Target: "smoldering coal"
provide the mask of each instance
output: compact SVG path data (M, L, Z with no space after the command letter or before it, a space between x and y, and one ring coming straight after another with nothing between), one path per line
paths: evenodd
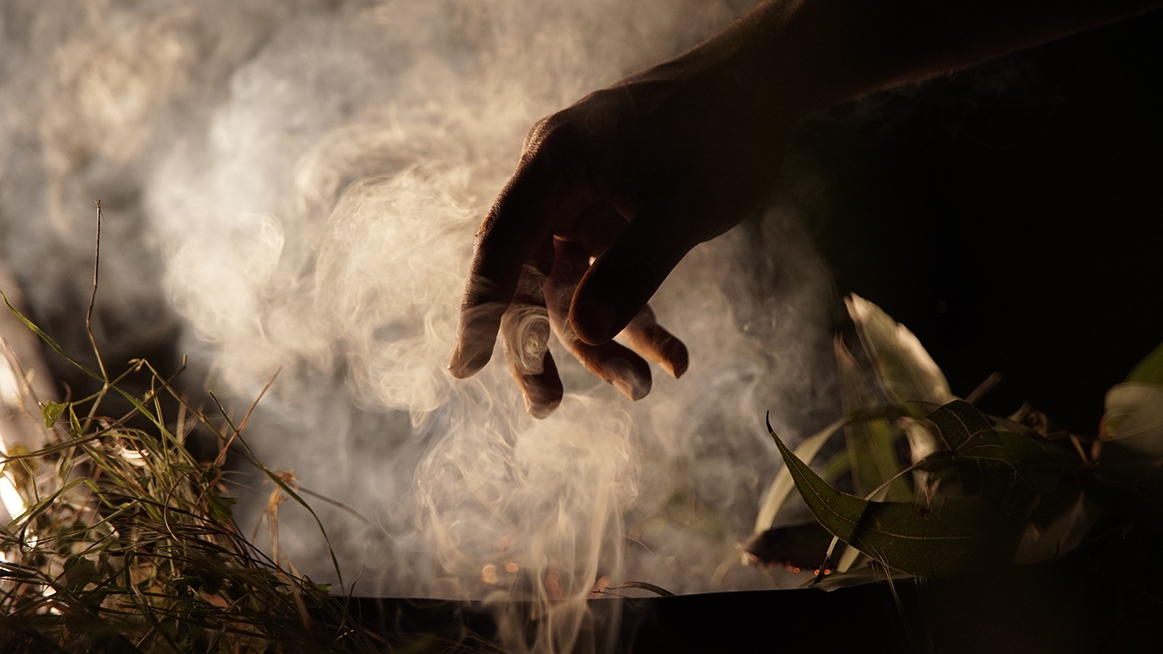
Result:
M6 2L3 12L2 222L4 251L42 315L62 297L82 297L91 275L91 200L106 199L102 310L125 326L101 336L127 345L179 337L207 384L242 410L281 369L243 435L269 468L294 471L302 486L346 506L314 501L347 580L359 594L447 597L586 597L599 579L643 579L678 593L772 585L761 571L739 568L736 544L750 532L762 490L775 474L779 460L761 424L765 411L790 439L820 424L832 409L825 324L828 283L788 210L775 206L741 230L696 249L663 286L653 304L661 322L690 346L690 370L679 382L656 370L652 395L633 405L551 344L568 392L558 412L543 422L529 418L500 358L474 378L458 382L445 372L474 228L513 168L527 126L587 92L693 45L747 8L727 2L451 2L87 2ZM279 512L279 552L316 581L335 581L320 533L307 513L285 503ZM239 522L247 531L259 521L271 488L254 476L239 481Z

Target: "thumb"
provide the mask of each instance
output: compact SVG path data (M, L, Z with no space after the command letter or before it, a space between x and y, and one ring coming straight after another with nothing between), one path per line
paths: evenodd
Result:
M589 268L576 289L570 309L569 320L578 338L592 345L604 344L622 331L647 303L671 271L698 241L689 236L689 230L681 229L682 221L662 221L660 213L642 212L632 221L625 231Z

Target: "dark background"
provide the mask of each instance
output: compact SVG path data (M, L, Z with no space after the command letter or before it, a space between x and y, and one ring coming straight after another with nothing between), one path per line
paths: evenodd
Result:
M805 124L794 140L786 171L802 207L828 261L834 266L840 292L854 292L875 302L916 334L948 376L954 394L965 396L996 370L1004 378L979 404L988 413L1007 415L1027 401L1075 433L1095 435L1105 393L1163 339L1163 233L1159 200L1163 170L1163 11L1069 38L926 83L869 96Z

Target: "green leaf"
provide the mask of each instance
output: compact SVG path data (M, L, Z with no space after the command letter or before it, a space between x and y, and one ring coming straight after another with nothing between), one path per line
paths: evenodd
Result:
M1007 501L1019 476L1014 466L1009 452L989 422L975 407L961 400L955 400L931 412L926 419L933 428L933 433L944 441L954 456L951 463L956 470L964 495L980 495L996 502ZM949 462L942 458L930 460L940 467L922 466L926 471L938 473L943 469L948 470Z
M895 451L894 443L903 432L887 419L881 417L850 421L846 431L846 437L853 485L856 492L861 495L866 495L893 478L902 467ZM859 411L867 411L883 402L871 386L841 339L836 338L834 345L840 380L842 405L846 413L853 414ZM904 479L898 479L891 482L888 490L890 500L910 500L912 493Z
M1163 344L1160 344L1135 367L1124 382L1111 388L1105 399L1105 413L1099 439L1106 441L1120 441L1120 445L1147 457L1155 464L1163 462Z
M67 585L71 590L78 591L83 589L87 584L96 582L100 580L101 576L95 564L87 558L82 556L76 556L67 560L64 567L64 572Z
M331 592L332 584L328 583L317 583L305 578L303 580L304 587L312 589L322 594L328 594Z
M779 471L766 493L756 520L755 533L760 533L771 528L775 518L794 486L794 482L785 467ZM795 450L796 455L802 459L810 462L829 438L837 431L850 421L846 419L842 419L833 423L814 435L801 442Z
M1157 464L1163 462L1163 385L1126 382L1116 385L1107 392L1105 399L1105 412L1099 438L1105 442L1116 442L1122 447L1141 455L1145 461Z
M1139 363L1132 371L1125 381L1132 383L1138 383L1159 385L1163 385L1163 344L1161 344Z
M0 297L15 316L27 327L32 331L47 345L55 352L64 358L87 375L101 382L106 381L104 377L86 367L77 360L66 353L62 347L58 344L42 330L21 313L11 302L3 291L0 289Z
M66 404L53 401L49 401L42 404L42 413L45 420L46 428L52 428L57 420L59 419L67 407Z
M797 457L810 463L825 443L838 431L851 425L878 420L886 421L900 419L905 413L896 407L879 407L851 413L829 425L801 442L794 451ZM782 467L766 492L756 522L755 535L770 528L795 484L786 467ZM850 467L850 456L848 450L841 450L825 463L820 473L823 479L830 481L849 471Z
M1043 494L1032 514L1015 554L1015 562L1019 565L1049 560L1073 549L1079 544L1098 518L1101 509L1083 493L1077 478L1066 478L1054 492Z
M887 499L898 501L910 500L913 496L913 492L905 479L895 476L903 466L896 454L894 443L904 432L884 419L876 419L852 425L848 431L848 450L854 488L861 496L866 496L887 483L885 491Z
M1049 442L1033 434L993 429L988 419L974 407L958 399L934 411L927 418L955 455L954 463L962 477L965 493L970 494L984 494L998 501L1002 501L1015 480L1023 482L1028 488L1041 492L1050 492L1057 488L1063 475L1080 470L1086 463L1075 451Z
M938 576L969 572L989 566L1011 564L1019 537L1025 522L1025 511L1007 512L1001 504L980 496L947 498L933 510L907 502L872 502L836 490L820 478L785 446L769 425L769 429L806 503L822 526L841 540L888 567L921 576Z
M208 495L208 508L211 519L217 522L224 522L232 518L232 508L237 502L236 498Z
M963 400L954 400L931 412L927 417L938 429L938 433L950 449L959 455L992 458L1009 461L1008 453L987 419L973 406Z
M892 401L899 404L918 402L936 405L947 403L953 398L945 376L914 334L902 324L898 323L874 303L853 294L846 298L846 304L849 315L856 327L861 342L875 366L878 380Z
M1079 454L1071 449L1051 443L1038 437L1010 431L998 431L997 436L1005 448L1021 480L1036 491L1049 492L1058 488L1063 476L1080 470L1085 467L1086 463Z

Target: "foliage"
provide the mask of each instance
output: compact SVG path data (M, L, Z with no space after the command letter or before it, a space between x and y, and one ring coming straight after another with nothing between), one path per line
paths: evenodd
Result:
M1100 430L1099 437L1104 443L1115 442L1121 447L1132 451L1151 463L1163 463L1163 343L1132 370L1124 382L1111 388L1105 399L1106 412Z
M99 373L79 365L46 335L17 313L50 347L102 383L99 391L89 397L41 404L44 421L56 441L37 452L11 451L2 459L4 474L19 494L25 511L0 529L0 638L4 652L329 652L383 652L387 643L358 625L346 611L345 599L331 594L328 587L296 574L290 561L268 558L242 535L231 517L235 498L229 496L223 468L227 452L253 463L277 485L272 506L286 496L306 506L292 487L293 476L268 470L251 456L241 436L247 417L236 423L219 404L215 418L192 406L146 361L134 360L123 374L110 380L98 353ZM196 428L214 436L221 450L215 461L198 461L187 448L186 440ZM102 403L115 394L129 402L133 410L117 419L102 417ZM138 398L120 388L131 375L147 375L150 390ZM176 407L176 416L162 415L165 407Z
M1042 503L1072 506L1072 502L1060 502L1063 495L1078 498L1079 488L1064 478L1082 467L1082 461L1065 450L1037 447L1034 441L1023 434L1007 433L1004 439L975 408L962 401L951 402L926 417L947 448L922 459L915 467L927 471L949 473L961 483L963 495L945 497L938 503L874 502L835 490L788 450L777 435L773 435L797 485L817 520L832 534L888 568L921 576L937 576L969 572L999 565L1013 564L1018 558L1019 544L1038 507Z
M1034 562L1060 556L1079 544L1102 511L1118 506L1122 518L1159 527L1159 512L1149 508L1163 505L1163 414L1163 346L1153 352L1107 398L1107 412L1098 440L1049 430L1046 417L1026 406L1009 418L985 416L969 403L952 397L941 373L913 335L869 302L853 297L848 306L872 380L868 378L843 342L837 341L837 356L848 417L803 442L794 452L770 431L787 466L775 479L757 523L757 534L744 547L764 560L786 562L792 555L781 541L794 535L799 542L820 542L807 527L770 529L793 481L821 528L833 537L832 546L799 567L846 571L859 559L881 568L880 577L899 573L927 577L969 573L995 567ZM834 457L819 475L807 465L826 440L843 425L848 427L846 457ZM896 462L896 441L906 436L912 463L906 466ZM830 482L846 471L856 495L838 490ZM839 540L850 547L837 562L832 549ZM851 576L858 580L876 579L862 572ZM901 489L911 478L911 493ZM845 584L834 576L828 585Z

